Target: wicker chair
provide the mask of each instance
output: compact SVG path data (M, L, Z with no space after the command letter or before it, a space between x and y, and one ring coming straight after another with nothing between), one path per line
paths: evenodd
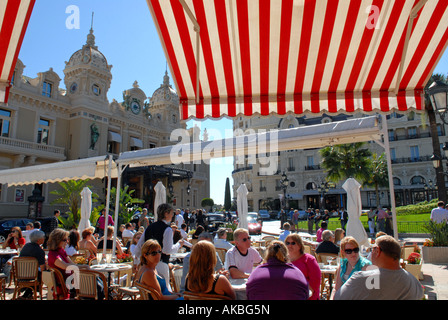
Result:
M143 284L136 282L135 281L135 286L139 289L140 295L140 300L161 300L161 297L159 293L154 289Z
M223 295L211 294L200 293L196 293L188 291L184 291L183 296L185 301L186 300L232 300L231 298Z
M41 301L42 299L42 287L41 283L38 278L39 274L38 270L39 266L37 259L33 257L19 257L13 260L14 275L14 279L15 287L13 295L13 300L17 299L19 293L22 288L29 288L33 290L33 297L35 301L37 298L37 293L39 290Z
M6 281L7 277L4 273L0 273L0 299L3 298L3 300L6 300L5 292L6 286Z
M227 249L223 248L216 248L216 252L217 252L220 258L222 263L224 264L225 263L225 259L227 251Z
M104 299L107 300L109 299L107 283L108 283L106 277L100 272L95 271L91 270L79 270L79 288L77 291L77 300L88 298L86 299L92 299L99 300L99 294L97 286L97 276L102 280L104 289Z

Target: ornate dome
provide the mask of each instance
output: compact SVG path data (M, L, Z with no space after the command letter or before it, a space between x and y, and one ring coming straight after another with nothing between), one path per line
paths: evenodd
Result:
M167 104L171 104L174 106L178 107L179 103L179 98L175 90L171 87L170 83L170 79L166 70L164 78L163 83L153 94L150 100L150 105L152 108L162 106L166 106Z
M95 37L93 34L93 30L91 29L89 34L87 37L87 41L85 45L79 50L74 53L66 64L66 68L77 67L81 65L87 65L92 66L100 70L105 72L110 73L112 66L108 64L106 57L99 51L97 46L95 46Z

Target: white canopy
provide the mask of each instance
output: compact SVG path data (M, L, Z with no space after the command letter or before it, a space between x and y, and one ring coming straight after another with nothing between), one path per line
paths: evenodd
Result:
M219 140L181 144L171 146L127 152L122 153L116 161L121 165L128 165L132 167L186 163L198 160L207 160L230 156L240 156L252 154L274 152L297 149L318 148L330 145L350 143L361 141L374 141L380 139L380 117L375 116L360 118L343 121L275 131L271 131Z
M8 184L8 186L23 185L29 185L39 183L52 183L66 181L76 179L94 179L107 177L108 173L107 171L109 162L105 156L96 157L77 160L59 162L55 163L40 165L4 170L0 170L0 184ZM112 178L116 178L117 174L116 165L112 162Z

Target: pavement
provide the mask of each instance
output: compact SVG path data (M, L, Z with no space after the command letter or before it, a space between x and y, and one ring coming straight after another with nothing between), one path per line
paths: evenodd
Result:
M425 294L428 300L448 300L448 264L439 264L425 263L423 258L422 273L424 279L419 281L425 288ZM416 244L421 247L427 237L424 235L415 235L399 234L399 240L406 242L406 244ZM274 235L279 235L281 231L279 221L265 221L263 224L263 228L262 232L265 234ZM308 231L302 230L306 232Z

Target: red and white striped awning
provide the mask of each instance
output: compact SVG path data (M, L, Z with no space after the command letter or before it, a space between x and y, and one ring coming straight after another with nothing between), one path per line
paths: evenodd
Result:
M0 102L7 103L10 85L22 43L28 24L35 2L35 0L1 0L0 3Z
M309 112L317 114L323 113L388 112L424 109L423 89L448 44L448 0L235 0L147 0L167 57L180 99L181 119L247 115L268 115L272 113L280 115L292 112L298 115Z

